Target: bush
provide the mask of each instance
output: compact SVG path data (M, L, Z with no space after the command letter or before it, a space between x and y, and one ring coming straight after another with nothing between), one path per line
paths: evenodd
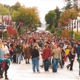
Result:
M20 34L20 35L25 33L25 32L24 28L20 28L18 33Z
M10 37L9 36L8 32L6 31L3 32L3 37L6 38Z
M79 40L80 38L80 34L79 33L75 33L75 40Z
M62 30L60 29L56 29L55 35L56 34L59 36L63 35L62 34Z
M54 26L52 26L51 31L50 29L51 33L54 33L56 30Z

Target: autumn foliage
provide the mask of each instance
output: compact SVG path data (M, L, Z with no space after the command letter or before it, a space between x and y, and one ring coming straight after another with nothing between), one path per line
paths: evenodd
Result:
M7 29L9 36L12 35L14 35L18 33L16 29L14 27L10 26L8 27L7 28Z
M67 10L61 14L59 21L60 22L65 25L68 23L70 24L71 22L71 20L77 19L78 13L75 9L69 9L71 10ZM67 22L67 23L66 24L66 22Z
M58 23L58 27L61 27L62 26L61 23Z
M62 31L62 37L68 37L69 35L69 30L66 29Z

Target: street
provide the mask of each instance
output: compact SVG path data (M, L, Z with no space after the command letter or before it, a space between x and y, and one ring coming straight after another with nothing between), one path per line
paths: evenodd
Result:
M25 64L25 62L26 61L22 60L21 64L11 63L10 67L8 71L8 74L9 80L34 80L32 79L37 80L42 80L40 79L49 80L80 80L80 76L77 74L79 73L78 68L78 63L75 59L73 70L74 71L71 71L67 70L66 65L70 62L67 61L63 69L59 68L58 67L58 72L57 73L53 73L51 68L50 67L49 72L45 72L43 68L40 67L40 73L35 72L37 73L33 73L32 68L32 64L30 59L30 64ZM42 60L40 60L40 66L42 64ZM5 80L3 77L1 80Z

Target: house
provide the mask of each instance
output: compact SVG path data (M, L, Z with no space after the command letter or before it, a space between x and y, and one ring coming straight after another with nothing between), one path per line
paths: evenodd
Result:
M9 15L0 15L0 24L6 25L6 23L10 23L12 21L12 17Z

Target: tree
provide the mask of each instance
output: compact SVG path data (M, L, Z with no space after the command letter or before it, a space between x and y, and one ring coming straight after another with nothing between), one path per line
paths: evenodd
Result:
M26 17L26 24L30 26L35 25L35 24L39 24L40 23L40 19L39 14L37 7L33 7L31 8L27 8ZM33 25L31 25L31 24L32 24Z
M9 10L2 4L0 4L0 15L9 15Z
M7 31L10 37L11 34L12 35L18 34L17 30L13 27L12 26L8 26L10 27L7 27Z
M25 32L24 28L20 28L18 33L20 34L20 35L25 33Z
M65 9L67 10L72 8L72 0L64 0L66 3Z
M55 10L56 15L55 24L54 26L57 27L58 25L58 24L60 17L61 12L57 6Z
M55 35L56 34L59 36L63 35L62 34L62 30L60 29L56 29Z
M49 27L48 27L50 30L52 26L55 25L56 15L55 11L53 10L49 11L45 16L45 20L48 25L49 23Z
M68 39L69 34L69 30L66 29L62 31L62 37L67 37Z
M77 19L78 13L73 7L70 11L70 17L73 21L73 19Z
M66 3L65 9L67 10L69 9L76 8L74 9L78 10L78 1L80 0L64 0Z
M58 26L59 27L63 26L62 25L59 21Z
M51 31L51 33L54 33L56 30L54 26L52 26Z
M60 23L64 24L64 22L68 22L70 18L71 20L76 19L77 19L78 13L73 7L72 9L68 10L67 10L61 14L59 22L62 22Z
M16 22L16 26L18 26L20 21L21 22L23 23L25 27L32 28L36 27L35 24L37 24L41 25L39 14L37 7L31 7L33 8L29 7L30 8L23 6L25 5L21 6L22 5L18 2L16 3L12 6L0 4L0 14L3 15L11 15L13 21ZM1 21L0 22L2 22L2 18ZM12 21L11 20L11 22L12 22Z
M3 37L6 38L10 37L9 36L8 32L6 31L3 32Z
M11 7L12 9L18 11L19 7L20 9L21 4L18 2L17 2L12 6Z
M62 25L64 25L64 21L65 22L69 21L67 20L70 19L70 14L71 16L70 10L66 10L65 12L61 13L61 15L59 21Z
M14 11L12 15L13 19L17 24L18 26L19 22L23 22L24 26L28 27L29 28L33 27L35 24L39 24L40 22L39 14L37 8L36 7L28 8L24 7L26 6L19 6L21 7L17 10L19 11ZM32 25L33 25L33 26L32 27Z
M78 1L80 0L73 0L73 7L78 11L79 6L78 5Z

